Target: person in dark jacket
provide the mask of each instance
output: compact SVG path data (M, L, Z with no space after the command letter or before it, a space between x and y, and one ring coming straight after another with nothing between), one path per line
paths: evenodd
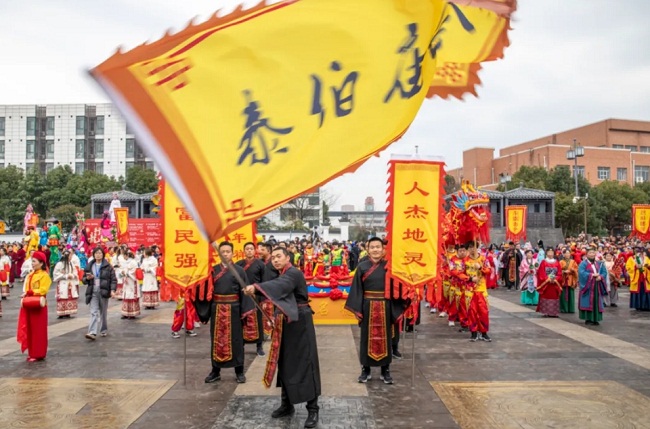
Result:
M99 329L102 338L107 335L107 318L108 302L109 298L114 297L117 286L117 281L115 272L112 266L105 258L104 250L100 248L93 249L93 257L86 267L84 275L83 283L87 285L86 294L86 305L90 304L90 321L88 332L85 337L90 340L95 340Z

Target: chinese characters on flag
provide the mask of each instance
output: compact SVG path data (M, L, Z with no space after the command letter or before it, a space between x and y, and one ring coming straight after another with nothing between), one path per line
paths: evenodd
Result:
M129 238L129 229L128 231L129 223L129 219L128 217L129 211L128 207L121 207L119 208L115 208L114 211L116 222L117 235L117 239L118 243L124 243L128 242Z
M522 240L526 240L527 236L526 226L527 220L527 206L512 205L506 207L506 240L517 242Z
M477 81L475 64L500 58L508 42L509 15L517 3L512 0L416 0L286 0L270 4L263 2L248 10L238 9L228 16L217 16L127 52L120 51L91 71L134 129L143 148L154 158L199 226L211 240L218 240L301 194L344 173L356 170L370 157L400 138L410 125L426 96L458 96L473 89ZM410 219L421 222L426 214L415 211ZM350 129L363 129L362 133L350 133ZM250 180L266 176L274 180Z
M164 236L162 249L164 274L164 280L181 289L185 289L205 280L208 276L211 250L208 242L202 235L193 218L178 198L171 187L163 182L162 187L162 213Z
M400 284L402 296L408 295L412 290L437 279L439 270L439 246L441 231L441 182L444 170L442 162L424 161L404 161L392 160L389 164L388 245L387 255L390 275L394 282L393 295L398 294Z
M640 239L646 241L650 240L650 205L632 205L632 218L633 223L631 235Z

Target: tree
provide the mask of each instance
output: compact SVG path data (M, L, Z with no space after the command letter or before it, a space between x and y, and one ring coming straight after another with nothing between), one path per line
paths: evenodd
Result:
M575 195L575 181L568 167L564 166L559 166L550 170L545 183L545 189L554 192L562 192L568 195ZM590 183L582 175L578 175L578 187L579 195L583 196L587 194L591 188Z
M520 183L523 183L524 187L535 189L546 189L546 184L549 174L545 168L541 167L522 166L512 177L513 186L519 186Z
M626 183L620 183L616 181L604 181L593 188L589 194L589 200L594 201L590 205L596 212L598 219L602 220L602 227L606 229L609 234L613 235L615 230L621 231L625 225L631 224L632 208L632 204L647 204L649 200L648 195L642 190L637 188L633 188Z
M133 167L127 170L125 182L126 190L139 194L144 194L154 192L158 189L158 182L159 182L156 171L139 167Z
M460 188L459 184L457 184L455 179L454 177L450 175L446 175L444 179L445 183L444 188L446 195L449 195L459 190Z
M41 216L45 216L48 208L44 197L47 187L44 174L43 176L35 167L25 174L24 178L14 190L13 193L17 188L19 197L23 203L23 211L27 204L31 203L35 212Z
M84 212L84 208L80 207L70 204L65 204L52 209L48 213L48 217L53 217L57 219L61 222L61 226L66 230L69 231L75 226L76 222L76 213L80 212Z
M69 203L77 206L82 207L89 203L91 195L101 193L116 191L120 190L121 188L116 180L105 175L96 173L91 171L86 171L81 175L74 175L68 182L66 188L66 192L69 197Z
M256 221L257 230L267 231L272 230L277 230L278 226L271 222L267 216L263 216Z
M24 178L24 174L23 170L18 168L14 165L10 165L5 168L0 170L0 206L1 210L0 215L6 223L9 228L14 231L22 231L25 210L27 205L20 196L20 191Z

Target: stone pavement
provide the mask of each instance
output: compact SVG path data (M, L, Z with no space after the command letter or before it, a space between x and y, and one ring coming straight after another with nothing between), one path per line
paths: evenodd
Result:
M602 326L586 326L574 315L564 315L559 319L543 319L532 309L518 305L519 292L493 291L490 301L492 343L467 341L469 335L447 326L446 321L425 312L415 335L415 381L411 386L412 333L399 344L405 358L391 365L395 385L385 385L379 381L377 368L367 385L357 383L359 329L355 326L318 326L317 330L323 385L320 428L454 428L473 429L510 428L650 428L650 314L627 309L628 295L624 292L619 308L608 308ZM158 310L144 311L138 321L120 320L119 301L110 301L109 336L93 342L84 339L88 320L88 308L81 303L78 318L57 320L50 295L50 345L46 361L27 364L15 340L19 290L13 288L14 297L3 303L4 316L0 320L0 428L9 428L255 428L301 428L307 413L302 405L292 418L274 420L268 415L279 404L279 389L264 390L260 380L266 358L256 357L253 344L246 347L247 384L236 385L233 370L222 371L223 380L210 386L202 383L209 370L209 332L202 326L197 337L175 340L169 335L174 304L165 302ZM187 384L183 382L184 344L187 348Z

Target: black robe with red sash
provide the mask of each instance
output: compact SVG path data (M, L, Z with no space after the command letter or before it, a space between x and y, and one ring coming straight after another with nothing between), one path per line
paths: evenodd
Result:
M258 294L261 294L273 303L276 309L275 328L273 332L267 365L264 377L265 384L269 387L277 368L277 387L281 387L285 390L290 403L295 404L310 401L321 395L320 371L315 331L313 320L313 313L310 307L306 282L303 273L295 267L287 267L276 279L267 281L254 285Z
M345 307L360 320L361 333L360 338L360 361L362 366L385 366L390 364L392 360L392 326L402 315L406 307L406 301L399 299L392 299L388 300L384 297L386 276L386 261L382 260L376 264L370 260L366 260L358 264Z
M244 362L243 319L249 313L253 312L255 308L251 298L244 295L239 282L229 269L220 264L213 267L212 273L213 291L210 316L211 349L212 368L229 368L243 366ZM241 267L234 265L235 269L246 285L248 281L245 271Z
M255 343L260 344L264 341L263 316L260 310L256 308L256 311L252 311L243 321L243 337L245 343ZM263 280L265 269L265 264L260 260L256 258L251 260L244 259L237 262L236 265L241 266L247 274L248 283L261 283ZM262 301L256 298L258 302Z

